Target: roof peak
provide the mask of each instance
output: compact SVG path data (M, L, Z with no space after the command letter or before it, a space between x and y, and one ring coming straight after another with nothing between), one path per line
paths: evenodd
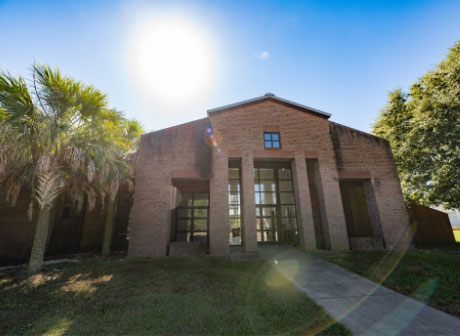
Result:
M282 104L289 105L294 107L317 115L324 118L328 119L331 115L331 114L314 108L285 99L276 96L272 93L267 93L263 96L262 96L234 103L211 109L207 111L208 115L211 114L220 112L240 107L246 105L251 104L268 99L276 101Z

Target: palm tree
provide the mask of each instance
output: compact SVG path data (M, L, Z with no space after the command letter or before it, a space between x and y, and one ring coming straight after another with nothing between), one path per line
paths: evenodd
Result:
M141 132L138 122L128 120L119 112L109 109L106 96L93 87L64 76L57 70L44 65L34 64L31 69L32 79L28 82L22 77L14 77L8 73L0 72L0 185L6 192L6 199L14 206L23 186L30 190L29 218L32 218L34 211L38 211L37 224L27 272L31 274L41 271L52 209L58 196L73 200L75 208L81 209L86 198L90 210L98 200L104 205L107 199L113 204L120 183L131 176L131 167L127 160L127 156L133 149Z

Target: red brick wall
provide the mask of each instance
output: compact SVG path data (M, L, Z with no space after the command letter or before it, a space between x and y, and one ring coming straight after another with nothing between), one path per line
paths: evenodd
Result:
M165 256L170 235L172 200L172 178L182 178L186 179L195 178L206 179L210 177L211 163L211 152L210 147L206 140L207 119L201 119L196 121L151 133L142 136L138 155L138 164L136 168L136 184L133 205L131 212L129 256Z
M35 232L37 216L36 210L34 216L29 222L27 211L30 199L30 193L23 191L21 194L15 207L11 207L4 199L4 195L0 194L0 264L15 264L27 262L29 258ZM87 209L83 220L78 248L78 252L91 251L99 251L102 245L106 215L105 211L101 211L100 204L95 209L91 210ZM47 246L46 255L52 255L56 253L55 249L57 236L56 229L62 214L63 200L58 198L56 205L52 210L51 221L47 241Z
M174 242L169 244L169 256L202 256L206 255L207 249L207 244L202 242Z
M329 132L329 121L325 118L268 100L222 112L211 113L209 117L214 129L218 148L227 153L249 152L255 159L290 159L305 160L305 153L317 153L319 162L329 225L332 249L348 249L345 220L341 203L333 145ZM268 129L272 130L275 124L281 135L282 150L264 150L263 135L264 130ZM310 200L308 199L297 205L303 208L300 211L305 228L304 232L313 232L313 223ZM303 185L298 186L303 190L308 190L308 179L301 178ZM310 240L302 243L309 248L316 248ZM298 166L305 168L305 161ZM253 210L242 206L247 212ZM248 217L243 212L243 221ZM245 225L254 225L251 220ZM308 192L302 199L309 196Z
M29 201L30 193L22 192L15 207L11 207L4 199L5 195L0 190L0 265L5 264L10 264L19 263L27 261L30 254L30 250L32 246L36 222L36 213L32 221L28 220L27 212Z
M387 249L396 247L398 241L402 244L402 248L408 244L410 240L409 231L409 223L407 211L403 197L399 179L389 143L385 140L353 129L336 123L330 122L331 133L336 151L336 161L340 177L345 178L370 179L375 194L376 206L378 209L378 214Z
M305 158L317 158L324 204L326 211L325 217L331 248L337 250L350 249L339 185L340 178L357 178L372 179L375 202L374 212L378 212L387 247L392 247L407 227L408 222L399 182L388 143L373 136L332 123L325 118L272 100L264 100L257 103L237 107L226 111L210 113L207 118L148 134L142 137L136 174L136 188L131 220L129 256L160 256L166 254L171 222L172 179L210 179L210 254L228 254L228 201L227 190L228 158L242 158L243 212L243 240L248 252L257 248L255 230L253 175L253 160L290 160L294 168L298 217L303 247L314 249L314 230ZM282 150L264 150L263 134L265 130L280 131ZM217 144L211 147L206 140L206 130L211 124Z

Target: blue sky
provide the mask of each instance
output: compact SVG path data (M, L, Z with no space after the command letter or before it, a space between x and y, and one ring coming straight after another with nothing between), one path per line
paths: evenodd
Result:
M412 83L442 60L452 45L460 39L460 1L246 1L35 1L0 1L0 69L27 76L29 66L34 60L60 68L63 73L92 84L108 95L111 106L123 111L128 117L138 119L147 131L156 130L204 117L208 109L262 95L267 92L331 113L331 120L368 132L380 109L385 105L387 93L398 87L407 90ZM160 102L140 87L138 78L132 74L133 53L132 42L135 38L137 23L146 17L146 13L154 13L156 17L175 16L193 25L205 38L212 53L215 70L210 88L201 99L182 106L171 106Z

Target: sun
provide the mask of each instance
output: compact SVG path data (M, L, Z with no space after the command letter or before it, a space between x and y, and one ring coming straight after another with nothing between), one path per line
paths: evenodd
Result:
M182 20L172 19L162 19L142 24L136 34L132 53L134 57L134 70L138 79L146 90L148 94L153 95L155 99L172 104L184 103L201 98L210 89L213 72L213 59L209 45L204 35L193 25Z

